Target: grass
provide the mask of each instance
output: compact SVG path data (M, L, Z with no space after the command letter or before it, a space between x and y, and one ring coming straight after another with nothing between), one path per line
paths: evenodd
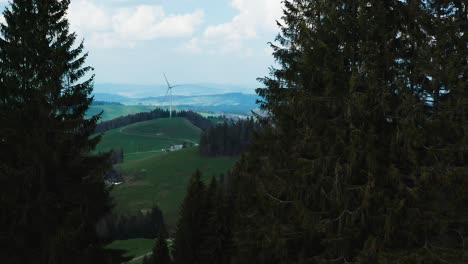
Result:
M201 130L193 125L187 120L182 118L165 118L136 123L120 128L107 131L104 135L96 150L99 151L108 151L111 149L118 149L123 148L126 159L128 155L142 154L137 157L142 158L152 154L150 151L160 151L173 145L182 144L187 141L195 143L198 143ZM134 159L134 157L129 156L130 159Z
M113 119L122 116L143 112L148 112L154 110L155 106L141 105L128 105L110 104L108 105L91 105L86 113L86 117L88 118L97 114L99 114L103 110L103 114L100 121L105 121Z
M203 180L208 182L212 175L218 175L226 172L233 166L237 159L224 157L218 158L208 158L200 156L198 147L192 147L173 152L165 152L160 149L187 142L198 143L201 130L182 118L175 118L171 119L159 119L137 123L117 129L107 131L97 147L97 151L105 151L122 148L124 152L124 163L115 167L122 173L126 182L113 188L111 194L114 201L116 212L132 212L150 208L155 204L162 210L168 231L174 231L179 215L180 206L185 196L187 186L190 178L197 168L203 173ZM116 240L108 246L111 248L127 250L127 256L141 256L150 251L153 245L153 240L144 239ZM142 258L129 263L141 263Z
M125 162L139 160L153 157L165 154L165 152L144 152L140 153L133 153L125 155Z
M143 262L143 257L147 255L147 254L151 254L153 248L156 241L152 239L130 239L126 240L117 240L106 246L106 248L113 249L128 251L123 255L126 257L132 258L128 263L134 264L138 264ZM174 249L174 239L167 239L166 241L172 258L172 253Z
M169 229L174 229L179 215L179 208L185 195L187 185L191 176L196 169L200 169L203 174L203 178L206 182L214 175L227 172L234 164L237 159L224 157L220 158L206 158L199 155L198 147L194 147L174 152L160 154L137 160L130 160L118 166L118 168L123 174L125 178L125 183L114 187L111 193L116 205L116 209L123 212L136 211L149 208L153 205L158 205L162 211L164 215L166 223Z
M154 245L154 240L152 239L130 239L126 240L117 240L108 245L107 248L112 249L116 249L128 251L125 255L127 257L131 257L133 258L141 256L151 251Z

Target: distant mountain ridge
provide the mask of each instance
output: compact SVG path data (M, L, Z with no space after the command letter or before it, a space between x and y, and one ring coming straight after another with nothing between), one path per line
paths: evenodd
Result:
M146 85L132 84L121 84L99 83L94 84L94 92L97 94L111 94L123 96L130 98L138 98L164 96L167 90L167 85L165 84ZM188 84L182 84L175 81L170 83L173 85L178 85L173 91L174 95L188 96L221 94L232 93L255 94L255 87L239 85L215 84L206 83Z
M172 103L174 107L181 109L192 110L206 112L226 113L246 115L250 115L251 111L258 108L256 101L261 98L255 94L246 94L238 92L230 92L232 93L187 96L189 95L172 95ZM95 93L94 96L95 101L112 102L128 105L140 105L166 107L170 105L170 98L165 96L160 96L136 98L132 98L124 96L104 93Z
M99 101L100 102L107 102L118 103L122 103L128 100L129 98L127 97L114 94L104 93L93 93L94 99L95 102Z

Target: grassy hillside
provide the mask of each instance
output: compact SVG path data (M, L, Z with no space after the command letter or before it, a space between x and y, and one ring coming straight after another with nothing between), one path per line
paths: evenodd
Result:
M88 118L94 115L98 114L102 111L104 111L102 117L100 121L105 121L113 119L118 117L141 112L148 112L154 110L155 106L141 105L130 105L110 104L105 105L91 105L86 113L86 117Z
M163 212L168 228L173 229L177 221L179 214L179 207L185 195L186 188L191 175L197 168L203 172L204 180L208 181L212 175L216 175L226 172L232 167L236 160L235 158L205 158L200 156L198 148L194 147L174 152L166 153L166 152L136 160L129 160L122 164L118 168L125 176L125 183L117 186L112 190L111 194L116 204L116 209L120 211L132 211L145 209L149 209L153 204L157 204Z
M151 251L154 245L154 240L152 239L130 239L128 240L117 240L108 245L107 248L114 249L126 250L128 252L124 255L126 256L131 257L138 257L143 255ZM139 262L141 263L141 258Z
M124 176L125 182L115 187L111 193L116 205L116 210L123 211L135 211L150 208L155 204L161 208L169 228L174 228L178 217L179 207L184 197L188 181L193 172L197 169L201 170L206 180L210 179L212 175L216 175L227 172L235 162L236 158L206 158L199 155L198 146L173 152L166 152L161 149L185 142L198 143L201 130L182 118L166 118L136 123L106 132L97 148L97 151L107 151L113 148L117 149L124 148L124 163L116 167Z
M163 213L166 224L170 231L174 231L179 215L180 206L184 198L189 179L196 169L200 169L203 174L204 180L208 182L212 175L216 175L227 172L236 162L236 158L206 158L200 156L198 147L192 147L173 152L165 152L160 149L185 142L198 143L201 131L185 119L181 118L159 119L137 123L106 132L97 148L97 152L123 148L124 152L124 163L117 165L117 169L122 173L125 180L122 184L114 187L111 192L116 212L130 212L148 209L157 204ZM153 240L144 239L116 240L108 246L111 248L128 250L127 256L140 256L150 251L153 245ZM141 263L142 257L130 263Z
M162 148L167 148L173 145L180 144L187 142L198 143L201 130L194 126L188 121L182 118L173 118L171 119L166 118L136 123L120 128L106 131L100 143L97 147L97 151L107 151L113 148L118 149L123 148L125 157L133 160L135 154L139 158L143 158L154 155L155 153L160 152Z

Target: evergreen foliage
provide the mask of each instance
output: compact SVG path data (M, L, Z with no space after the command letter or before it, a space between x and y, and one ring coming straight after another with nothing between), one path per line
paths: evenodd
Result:
M198 170L193 176L181 209L181 216L176 234L174 258L176 263L230 263L230 254L232 238L231 233L232 206L224 190L223 185L219 184L214 176L207 189L200 180L201 175Z
M212 127L204 131L203 132L200 137L200 153L204 156L237 156L246 151L252 142L255 131L258 127L252 118L245 120L239 120L236 122L229 123L226 121L223 123Z
M89 139L95 128L99 115L84 120L85 113L92 100L90 96L94 76L89 74L93 68L84 65L87 56L82 42L76 45L76 35L70 32L66 14L69 4L69 0L13 0L4 12L5 24L0 25L0 229L1 259L3 263L108 263L111 252L104 250L96 234L95 223L111 209L108 194L102 177L108 168L108 155L91 155L100 138Z
M169 264L173 263L171 259L167 242L166 237L164 234L157 239L151 255L147 256L145 256L143 260L143 264Z
M461 1L314 1L286 0L280 35L272 46L280 68L271 70L271 76L260 79L267 87L256 91L263 97L261 108L269 115L262 120L263 128L250 153L243 156L230 177L231 192L235 197L234 254L233 263L463 263L468 258L464 241L468 238L467 191L468 181L466 170L468 145L467 138L466 35L461 30L467 26L467 6Z
M202 254L203 263L212 264L220 263L229 264L230 260L232 243L232 235L231 233L233 214L231 201L227 195L222 185L218 184L215 177L213 177L207 192L207 206L208 218L205 232L203 233L202 248L201 254Z
M152 239L165 234L166 230L162 213L158 207L153 206L148 212L138 212L131 214L124 214L112 213L102 219L97 226L98 235L103 241L124 240L138 238L145 238Z
M181 207L181 214L177 228L175 239L175 252L174 257L175 263L203 263L201 257L202 248L201 247L201 243L203 236L203 230L205 230L207 215L205 208L206 187L201 180L201 172L197 170L192 177L185 197Z

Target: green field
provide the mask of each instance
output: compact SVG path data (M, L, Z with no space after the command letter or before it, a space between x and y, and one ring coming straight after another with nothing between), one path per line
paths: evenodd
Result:
M124 212L141 210L150 208L154 205L158 205L163 212L168 228L173 229L177 221L180 205L184 197L188 181L196 169L200 169L207 181L211 176L226 172L232 167L236 160L235 158L206 158L199 155L198 147L192 147L173 152L162 151L161 149L186 142L197 144L201 131L184 118L165 118L136 123L117 129L106 131L96 151L105 151L122 148L124 152L124 163L116 166L117 170L123 173L124 183L114 187L111 193L115 203L115 210Z
M130 239L126 240L117 240L108 245L107 248L114 249L126 250L128 252L124 255L127 257L131 257L133 258L141 256L151 251L154 245L154 240L152 239ZM135 262L130 262L133 263L137 263Z
M235 158L205 158L200 156L198 148L196 147L168 153L163 153L138 160L130 160L118 166L119 171L123 173L125 180L123 184L114 187L111 194L116 204L116 209L120 211L133 211L151 208L155 204L161 208L167 225L169 229L174 229L179 215L179 208L184 197L189 180L194 171L199 168L203 174L203 178L206 182L214 175L227 172L234 164L236 160Z
M195 146L172 152L161 151L161 149L187 142L194 144L198 143L201 131L184 118L167 119L167 118L136 123L120 128L108 131L104 135L100 143L97 147L97 151L105 151L122 148L124 152L124 163L116 165L116 169L122 173L125 182L112 188L111 195L115 205L114 210L118 212L133 212L151 208L155 204L162 210L167 227L170 232L174 231L179 215L180 206L184 198L189 180L197 168L203 173L203 178L207 183L212 176L227 172L236 162L237 158L207 158L199 156L199 148ZM140 256L150 252L154 241L146 239L116 240L108 246L111 248L127 250L127 256ZM141 263L141 258L130 263Z
M108 151L111 149L123 149L125 156L134 159L133 155L138 155L140 159L161 151L161 149L186 142L198 143L201 130L193 125L187 120L182 118L164 118L136 123L120 128L107 131L104 135L96 150L99 151Z
M156 106L140 105L129 105L111 104L105 105L91 105L88 110L86 114L86 118L96 115L103 111L103 114L100 121L105 121L113 119L121 116L125 116L130 114L134 114L142 112L148 112L154 110Z

